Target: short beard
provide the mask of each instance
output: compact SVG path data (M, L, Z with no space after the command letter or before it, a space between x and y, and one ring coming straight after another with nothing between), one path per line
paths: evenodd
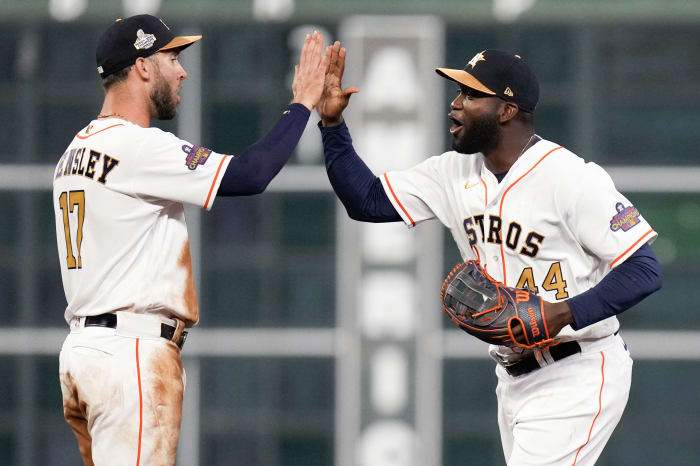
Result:
M154 88L151 92L150 97L152 103L155 108L157 117L160 120L171 120L176 116L177 104L173 98L170 87L163 76L156 63L156 69L157 71Z
M501 129L496 115L485 115L473 121L465 137L461 139L453 138L452 147L455 151L466 154L480 153L484 154L489 152L499 145L502 136Z

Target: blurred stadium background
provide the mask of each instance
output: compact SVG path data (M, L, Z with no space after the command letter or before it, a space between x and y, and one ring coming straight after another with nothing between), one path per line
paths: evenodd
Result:
M102 94L94 63L94 45L101 30L115 18L148 11L162 17L179 33L202 33L205 39L181 56L188 73L178 119L158 126L221 152L236 153L267 131L290 98L290 73L304 34L317 27L349 48L346 85L358 85L363 92L353 98L347 118L360 153L376 172L410 165L449 148L446 114L455 89L431 71L436 66L460 67L482 48L504 48L523 55L540 77L542 98L537 112L538 133L607 168L619 186L661 234L654 247L664 270L665 288L622 316L623 333L635 359L633 386L625 415L598 464L603 465L700 465L698 393L700 378L700 265L700 161L700 2L688 0L347 0L340 2L316 0L0 0L0 290L0 465L74 465L80 462L75 441L63 419L57 373L59 347L68 329L62 317L65 304L57 258L50 191L53 166L74 133L99 112ZM329 465L404 466L504 464L496 423L495 376L484 346L451 327L439 309L438 290L443 276L459 259L455 246L438 224L421 225L410 233L401 225L366 225L350 222L331 191L323 169L320 139L313 118L292 162L262 196L218 200L210 214L188 209L202 320L184 347L187 387L178 465Z

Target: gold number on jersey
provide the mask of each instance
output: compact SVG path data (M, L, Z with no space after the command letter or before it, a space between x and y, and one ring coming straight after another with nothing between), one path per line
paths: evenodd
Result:
M554 262L551 266L543 282L542 286L545 290L550 291L557 290L555 297L557 299L563 299L568 297L569 295L566 289L567 282L563 279L561 269L560 262Z
M67 256L67 269L82 269L82 263L81 248L83 236L83 226L85 214L85 191L71 191L69 192L62 192L59 197L59 205L63 215L63 219ZM73 251L69 218L69 213L73 213L77 205L77 216L78 222L76 234L76 243L78 256L77 261Z
M553 262L542 284L543 288L548 291L557 291L555 298L558 299L564 299L570 297L566 290L567 282L563 279L560 262ZM527 288L536 293L538 292L532 268L528 267L523 270L519 279L516 285L516 288Z
M538 287L535 284L535 282L532 268L529 267L524 269L516 285L516 288L525 288L529 289L532 293L539 293Z

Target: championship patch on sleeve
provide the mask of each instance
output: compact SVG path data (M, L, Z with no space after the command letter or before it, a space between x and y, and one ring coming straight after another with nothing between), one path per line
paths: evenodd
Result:
M625 207L622 202L618 202L615 207L617 212L610 221L610 227L613 232L617 231L621 229L624 233L640 222L639 218L640 214L636 207L631 205Z
M198 146L183 145L182 148L186 155L186 165L189 170L194 170L200 165L204 165L212 151L208 149Z

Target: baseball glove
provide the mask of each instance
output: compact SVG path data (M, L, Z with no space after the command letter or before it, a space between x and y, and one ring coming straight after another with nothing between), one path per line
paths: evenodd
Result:
M513 347L534 348L545 348L555 343L554 339L550 337L549 331L543 310L543 299L526 289L511 288L495 280L474 260L458 264L447 277L443 283L441 295L444 310L455 324L466 332L488 343ZM517 323L522 329L516 340L513 330Z

